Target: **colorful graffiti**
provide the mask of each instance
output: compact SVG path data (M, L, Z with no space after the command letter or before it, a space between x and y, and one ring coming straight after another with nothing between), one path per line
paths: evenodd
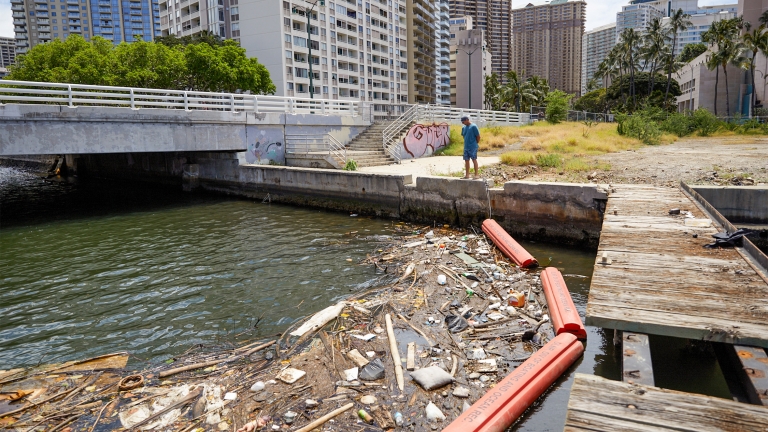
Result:
M409 130L403 141L403 147L405 151L404 158L417 158L430 155L440 148L447 146L450 140L449 135L449 125L446 123L428 125L416 124Z
M246 153L246 162L250 164L274 164L285 165L285 148L283 144L283 135L281 129L272 129L256 131L253 141L249 132L248 136L248 147Z

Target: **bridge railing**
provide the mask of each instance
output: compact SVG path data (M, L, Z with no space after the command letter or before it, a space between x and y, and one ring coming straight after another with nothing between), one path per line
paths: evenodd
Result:
M356 116L360 114L360 102L352 101L302 98L228 93L120 87L6 80L0 80L0 103L40 103L66 105L70 107L85 106L108 106L129 107L133 109L146 108L181 109L187 110L244 111L303 114L346 115Z

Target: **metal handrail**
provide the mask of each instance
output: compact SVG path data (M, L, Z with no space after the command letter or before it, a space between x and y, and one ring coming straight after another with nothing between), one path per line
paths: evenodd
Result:
M391 156L392 156L396 163L401 163L401 157L399 147L395 141L395 139L401 132L405 126L416 120L419 117L420 105L413 105L403 114L387 126L382 133L383 142L382 140L384 150Z
M66 105L70 107L85 106L107 106L128 107L132 109L151 108L198 110L272 112L298 114L347 115L355 116L360 115L360 101L352 101L257 95L237 93L208 92L90 85L5 80L0 80L0 103L50 103Z
M340 159L344 166L347 161L346 147L330 134L285 134L286 154L297 154L304 155L312 153L322 154L326 153L335 159Z

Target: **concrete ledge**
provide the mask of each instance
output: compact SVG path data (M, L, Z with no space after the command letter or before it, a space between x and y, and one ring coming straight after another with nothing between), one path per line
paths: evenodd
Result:
M764 186L704 186L690 186L697 192L707 201L719 211L725 218L734 223L768 224L768 187Z

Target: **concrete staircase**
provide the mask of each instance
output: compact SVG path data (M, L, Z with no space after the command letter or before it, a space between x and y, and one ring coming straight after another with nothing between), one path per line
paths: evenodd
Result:
M391 124L388 122L376 122L359 134L346 145L347 153L347 160L351 159L357 162L358 168L394 164L396 161L383 148L382 138L384 129ZM401 141L410 128L415 123L411 123L404 126L400 132L399 142Z

